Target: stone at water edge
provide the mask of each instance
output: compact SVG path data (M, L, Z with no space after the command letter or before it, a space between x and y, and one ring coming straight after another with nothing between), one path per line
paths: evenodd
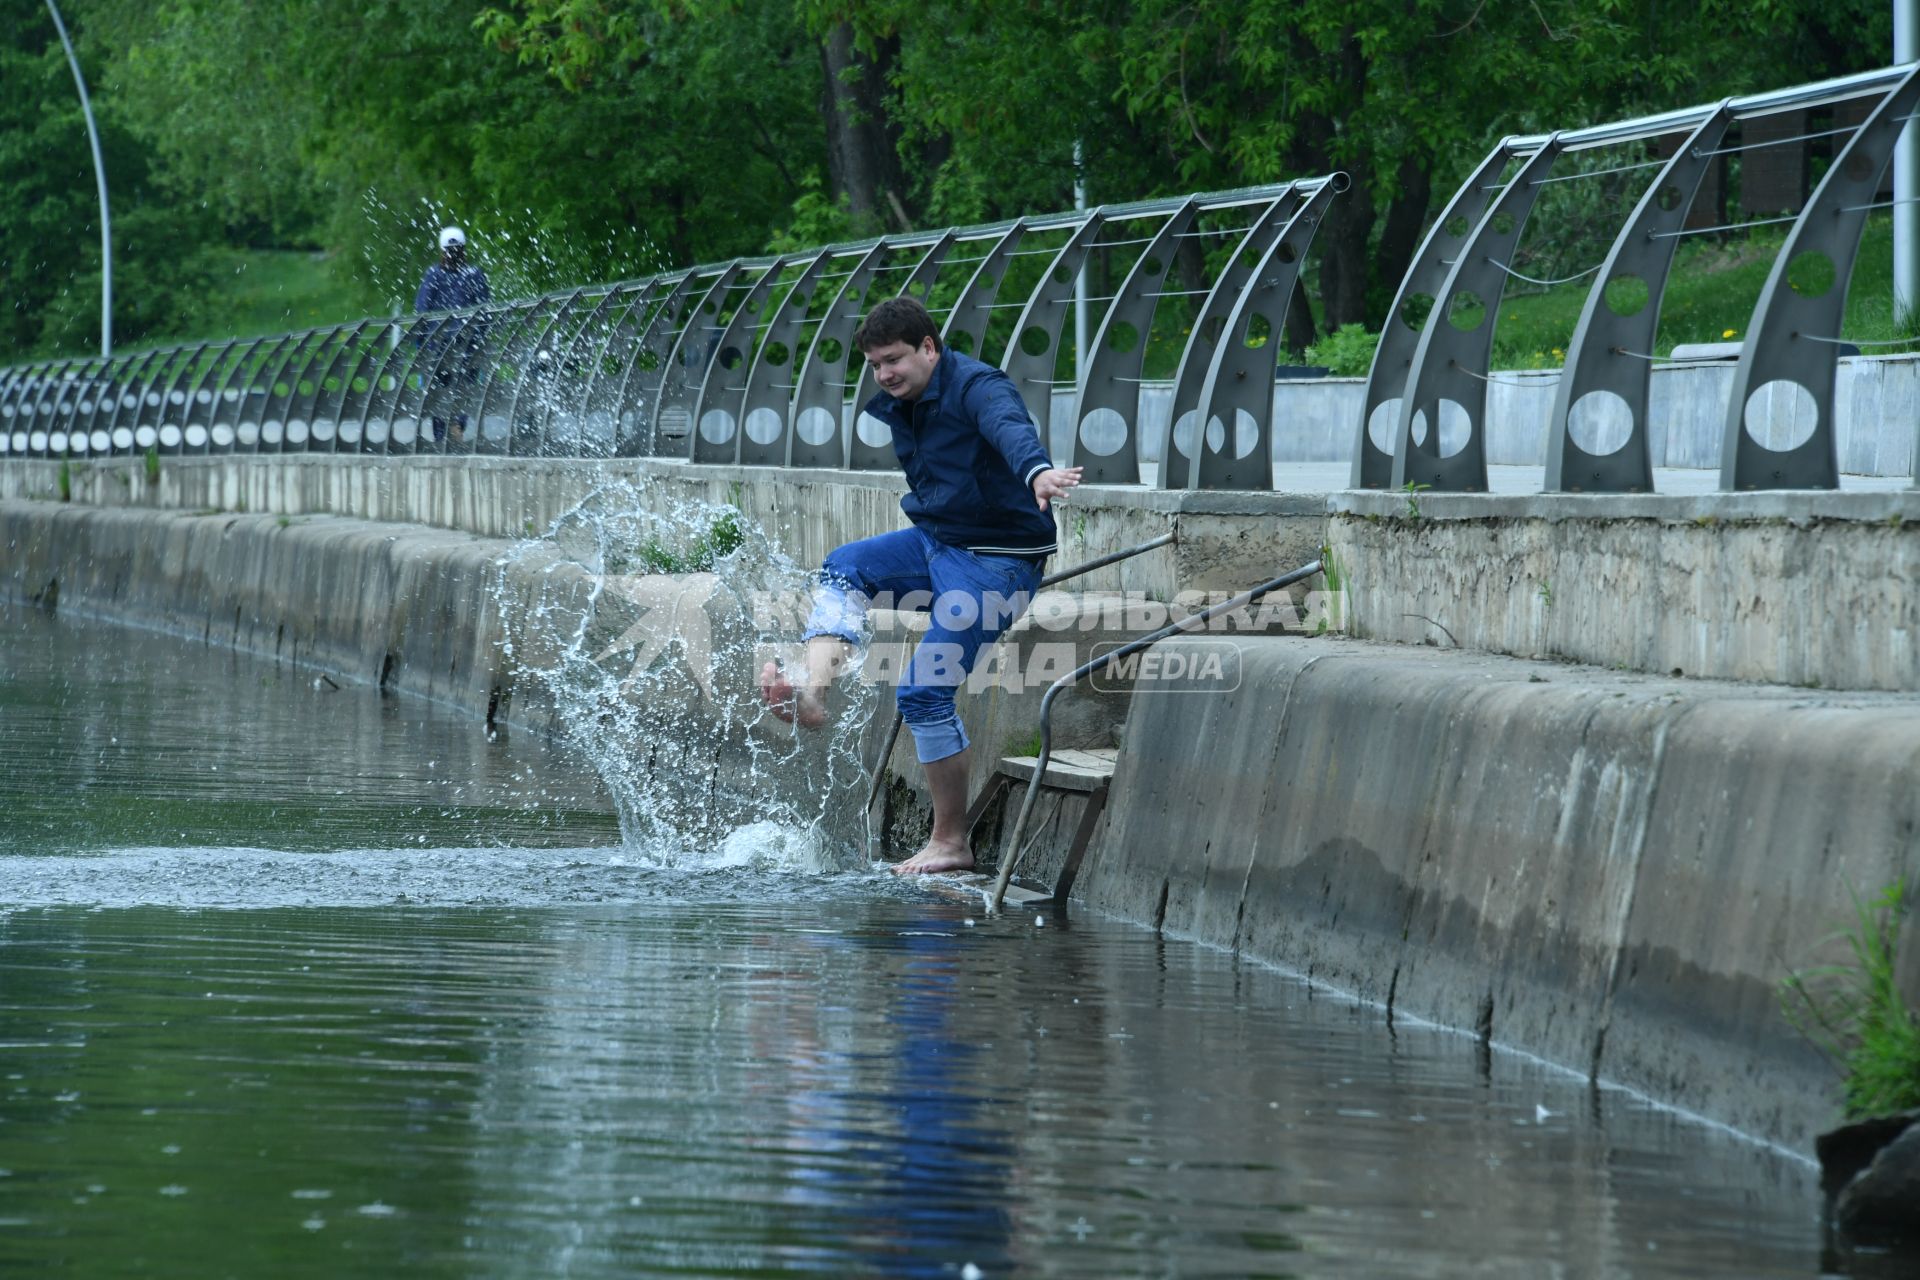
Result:
M1896 1244L1920 1251L1920 1110L1858 1121L1822 1135L1816 1141L1830 1226L1846 1243Z

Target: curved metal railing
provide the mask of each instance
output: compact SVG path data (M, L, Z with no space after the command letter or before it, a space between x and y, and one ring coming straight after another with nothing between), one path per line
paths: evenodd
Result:
M1270 469L1241 462L1269 456L1276 341L1306 248L1347 178L1341 174L1287 183L872 239L795 253L716 263L452 312L370 319L283 335L212 342L116 357L57 360L0 370L0 457L204 456L236 453L441 454L589 457L660 455L768 466L893 467L886 435L856 408L874 389L850 339L869 301L903 291L926 297L952 347L996 359L1013 376L1038 423L1049 424L1058 387L1073 389L1072 454L1097 478L1138 479L1143 355L1156 312L1171 304L1187 323L1172 413L1163 415L1161 484L1268 488ZM1083 353L1069 332L1080 279L1120 281L1098 304L1095 350ZM1187 281L1205 279L1204 289L1167 288L1179 258Z

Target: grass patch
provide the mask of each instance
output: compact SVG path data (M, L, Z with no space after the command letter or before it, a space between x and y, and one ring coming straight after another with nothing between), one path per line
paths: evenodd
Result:
M1763 228L1734 239L1691 238L1680 247L1662 306L1654 354L1665 358L1677 344L1740 341L1746 336L1754 307L1788 229L1785 225ZM1507 369L1560 368L1592 282L1590 278L1576 283L1519 293L1511 286L1500 305L1491 367ZM1845 318L1840 337L1864 342L1909 336L1915 328L1901 325L1892 311L1892 222L1889 213L1869 218L1849 286Z
M184 327L189 331L147 339L152 346L169 346L194 341L277 334L362 319L375 309L363 288L336 254L303 250L271 249L218 250L217 288L199 305L194 321Z
M1920 1021L1901 995L1896 976L1896 934L1906 904L1904 878L1864 903L1855 895L1855 919L1850 926L1829 936L1828 943L1845 943L1848 961L1795 971L1780 986L1783 1011L1791 1023L1844 1070L1844 1108L1850 1120L1920 1107Z

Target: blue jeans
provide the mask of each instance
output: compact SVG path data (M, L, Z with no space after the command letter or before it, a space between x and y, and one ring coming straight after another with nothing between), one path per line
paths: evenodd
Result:
M955 694L983 651L1024 613L1042 576L1037 563L1014 557L979 554L942 544L915 527L843 545L826 557L804 638L831 634L856 645L862 642L866 609L875 602L898 609L929 612L931 624L915 651L895 694L900 714L914 737L918 759L927 764L964 751L969 743L955 707Z

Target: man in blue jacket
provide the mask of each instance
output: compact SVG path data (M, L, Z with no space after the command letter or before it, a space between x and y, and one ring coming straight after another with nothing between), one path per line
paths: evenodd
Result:
M490 301L490 287L484 271L468 262L466 235L458 226L447 226L438 233L442 259L427 268L416 295L416 314L472 308ZM449 317L436 322L419 336L423 359L436 388L460 389L477 383L487 328L483 318ZM453 443L462 443L468 419L465 411L454 414ZM444 440L447 432L446 420L434 415L431 420L434 441Z
M955 708L955 693L981 653L1025 611L1057 539L1050 503L1080 483L1081 468L1055 468L1016 388L1004 372L943 346L933 319L918 300L899 296L875 306L854 336L881 389L864 411L888 426L910 490L900 503L912 527L843 545L826 558L806 632L806 665L792 680L769 662L760 674L763 693L776 715L811 728L825 723L827 689L863 636L866 609L875 599L901 603L914 592L931 601L930 623L897 689L897 704L926 772L935 815L929 842L894 870L918 875L973 867L965 821L969 765L968 740Z

